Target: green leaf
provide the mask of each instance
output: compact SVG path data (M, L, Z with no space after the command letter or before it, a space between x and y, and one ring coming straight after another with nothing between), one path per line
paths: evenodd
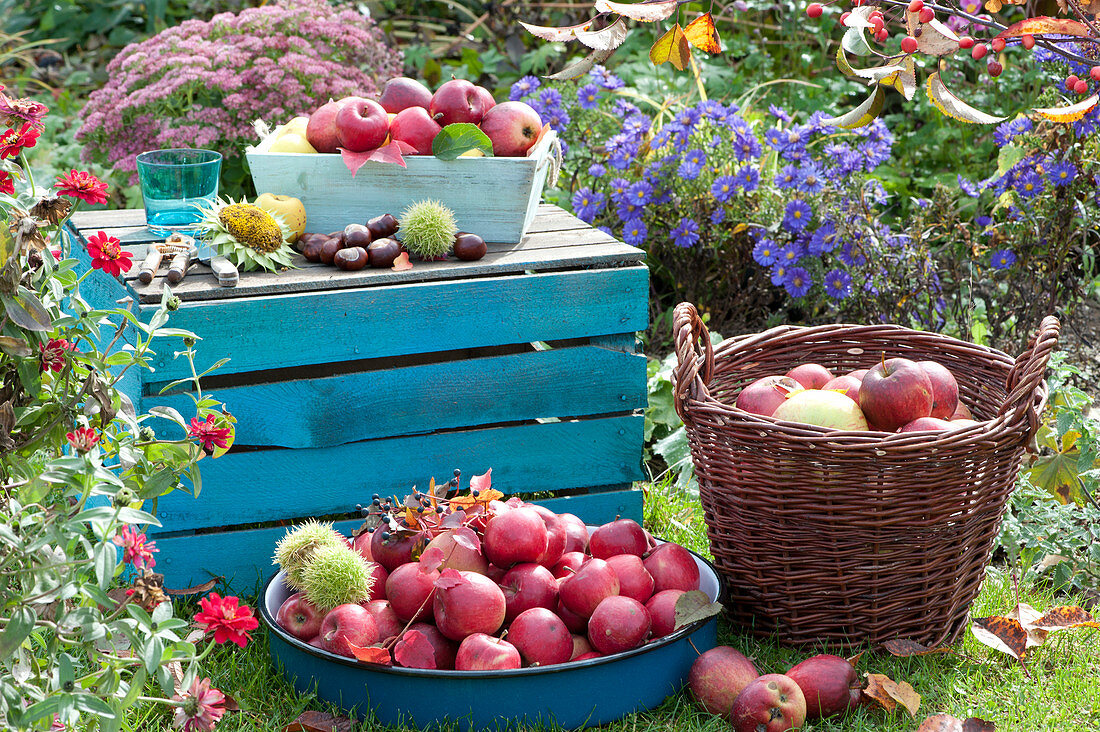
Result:
M706 619L718 614L724 609L720 603L712 602L706 594L698 590L683 593L674 604L675 628L680 628L698 621Z
M486 134L474 124L468 123L455 123L445 126L435 137L432 146L432 152L435 157L442 160L453 160L469 150L479 150L487 157L493 156L492 143Z
M130 707L137 701L137 697L140 696L145 684L148 674L144 666L139 666L130 681L130 687L122 701L122 707L125 709Z
M26 607L19 607L12 614L11 619L0 635L0 660L6 659L12 655L15 651L30 634L34 628L37 617L34 611Z
M19 326L25 329L38 332L47 332L53 327L50 318L37 298L32 295L26 296L16 296L0 294L0 298L3 302L7 316Z
M142 650L141 656L146 670L150 673L156 673L159 668L164 649L164 643L162 639L156 636L149 638Z
M96 545L94 551L96 577L98 586L102 589L106 589L113 578L117 564L117 546L112 543L103 542Z
M115 719L115 712L108 704L98 697L92 694L76 694L73 698L76 709L80 711L95 715L102 719Z

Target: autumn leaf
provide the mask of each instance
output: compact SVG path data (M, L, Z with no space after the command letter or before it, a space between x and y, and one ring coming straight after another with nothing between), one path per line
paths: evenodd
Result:
M437 668L434 648L425 635L419 630L407 630L393 648L393 656L397 663L408 668L433 669Z
M491 486L491 479L492 467L483 474L471 477L470 482L470 489L473 490L483 491L489 489Z
M459 571L451 568L446 568L441 572L439 577L434 582L435 587L441 589L450 589L463 584L470 582L462 576Z
M706 594L698 590L683 593L676 601L674 607L674 628L678 629L696 622L707 619L720 613L723 608L720 603L712 602Z
M998 34L994 38L1005 39L1026 35L1054 34L1087 38L1092 37L1088 27L1079 21L1068 19L1058 19L1047 16L1036 16L1019 21L1010 25Z
M698 17L686 26L682 31L690 44L709 54L717 54L721 52L720 38L710 13L708 12Z
M1028 636L1027 631L1018 620L1010 618L994 616L979 618L974 618L971 627L972 632L978 641L989 647L1007 654L1022 662L1026 654Z
M1052 631L1081 627L1098 628L1100 625L1090 613L1079 607L1073 606L1058 606L1048 611L1031 623L1032 627Z
M938 653L950 653L951 649L942 647L932 648L911 640L905 639L895 639L881 643L882 647L894 656L902 657L906 657L926 655Z
M959 48L959 36L947 26L939 21L934 19L927 23L919 22L919 12L907 12L906 23L909 36L916 38L918 51L932 55L941 56L956 52ZM916 32L919 27L920 33Z
M581 32L588 31L592 24L592 19L577 25L561 27L547 27L534 25L519 21L519 24L531 34L548 41L555 42L568 42L576 39L577 32Z
M384 665L392 665L390 654L389 650L378 645L374 645L363 647L348 641L346 641L356 659L365 662Z
M828 124L847 129L857 128L871 123L882 112L885 96L885 92L881 86L876 86L870 97L854 109L840 116L823 120L822 124Z
M612 24L597 31L576 31L575 36L582 44L596 50L604 51L616 49L625 41L628 33L626 25L620 17Z
M427 572L431 572L437 570L446 558L443 551L438 547L429 547L420 556L418 560L422 571Z
M879 704L885 711L893 711L899 702L914 718L920 706L921 697L908 682L896 682L883 674L864 673L864 677L869 681L863 692L864 696Z
M974 124L994 124L1005 121L1006 117L996 117L976 109L962 101L945 87L938 71L929 75L926 82L926 92L931 103L942 113L956 120Z
M651 22L665 20L675 12L680 4L680 0L658 0L654 2L636 3L627 3L613 2L609 0L597 0L594 5L595 11L603 13L607 12L616 13L636 21Z
M339 147L342 159L354 178L357 172L365 163L370 161L400 165L402 167L407 167L402 154L402 148L399 142L394 141L387 145L376 149L363 152L353 152Z
M853 656L846 659L853 667L857 665L861 659L865 652L866 651L860 651L859 653Z
M1020 603L1004 617L1017 620L1026 631L1027 635L1026 647L1035 647L1043 644L1049 634L1047 630L1035 627L1034 622L1040 618L1042 614L1026 603Z
M995 725L991 722L986 721L979 718L973 717L962 720L947 714L938 714L926 718L918 728L916 732L995 732Z
M405 271L413 268L413 266L409 259L408 252L401 252L395 260L391 268L394 271Z
M649 58L654 65L660 65L669 62L681 72L686 68L691 55L690 46L681 26L677 23L655 42L649 53Z
M473 529L466 526L461 526L452 531L454 543L478 554L481 554L481 543Z
M205 582L194 586L182 589L174 589L164 588L163 590L167 595L182 596L204 594L210 591L220 583L224 581L224 577L216 576Z
M1100 100L1100 95L1095 94L1090 97L1076 104L1064 107L1048 108L1037 108L1033 109L1034 112L1052 121L1065 123L1079 120L1095 108Z
M351 732L352 724L350 718L317 711L304 711L296 719L285 727L283 732Z
M553 74L546 75L545 78L551 80L567 80L579 78L593 69L596 64L602 64L614 54L614 49L606 50L594 50L582 59Z

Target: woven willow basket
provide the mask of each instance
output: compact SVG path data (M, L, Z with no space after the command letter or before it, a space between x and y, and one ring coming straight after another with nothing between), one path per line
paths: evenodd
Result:
M757 635L778 634L781 643L806 644L822 640L855 644L906 637L933 647L955 641L964 628L969 607L977 595L1025 449L1036 430L1046 399L1045 370L1058 338L1059 321L1048 316L1020 358L940 335L889 325L783 326L714 346L693 304L681 303L673 313L678 364L673 377L676 408L686 425L715 563L729 591L728 614L736 624ZM816 362L839 374L878 363L883 356L937 361L951 370L960 384L960 397L980 423L968 428L939 433L838 432L751 414L732 406L741 388L759 377L784 373L799 363Z

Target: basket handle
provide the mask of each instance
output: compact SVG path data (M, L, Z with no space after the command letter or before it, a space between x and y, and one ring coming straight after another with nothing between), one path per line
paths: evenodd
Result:
M677 365L673 372L674 405L678 415L686 422L684 404L688 396L694 389L707 387L713 375L714 363L714 351L708 330L694 305L684 301L675 307L673 317L673 325Z
M1059 320L1053 316L1048 316L1043 319L1036 334L1030 338L1027 348L1015 361L1007 380L1008 395L998 414L1011 417L1012 421L1019 419L1021 411L1028 424L1029 435L1034 433L1039 423L1039 413L1045 401L1045 394L1040 399L1038 393L1044 381L1048 361L1058 342L1060 330Z

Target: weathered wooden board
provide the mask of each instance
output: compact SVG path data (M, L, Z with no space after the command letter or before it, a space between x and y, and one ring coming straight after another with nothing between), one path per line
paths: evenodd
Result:
M644 420L640 414L614 417L506 426L366 441L325 448L260 450L232 452L220 458L200 461L203 484L199 499L178 491L160 499L156 514L163 525L157 533L353 512L356 503L369 504L372 493L405 496L415 484L424 489L432 476L447 480L455 467L468 476L492 470L493 486L506 493L569 490L582 487L627 483L642 479L641 456Z
M232 359L219 373L229 373L477 347L615 334L645 329L647 321L648 270L640 265L615 269L569 271L511 277L498 277L244 298L224 301L184 303L173 315L170 325L202 335L196 359L200 371L226 353ZM146 380L166 381L190 375L188 364L165 347L151 361L157 372Z
M353 176L339 154L268 153L272 137L245 153L256 190L274 192L299 198L305 207L308 221L318 230L331 231L387 212L397 214L414 202L426 199L438 201L453 210L459 230L477 232L487 240L518 243L533 219L550 169L555 164L552 133L545 136L527 157L505 158L463 158L447 161L428 156L407 156L404 166L367 161Z
M228 405L237 420L236 445L290 447L324 447L375 438L415 434L455 428L547 418L560 418L633 411L646 408L646 357L593 345L359 372L312 379L297 379L214 389L214 395ZM170 406L187 415L194 407L189 394L144 397L143 410L156 405Z
M159 551L156 570L164 574L165 587L179 589L197 585L217 576L224 577L232 592L245 596L254 594L275 570L272 561L275 544L289 529L290 525L193 535L159 536L156 540ZM619 517L642 521L642 492L627 487L622 490L566 497L537 502L559 513L572 512L590 525L605 523ZM336 528L348 536L363 523L360 519L336 522Z

